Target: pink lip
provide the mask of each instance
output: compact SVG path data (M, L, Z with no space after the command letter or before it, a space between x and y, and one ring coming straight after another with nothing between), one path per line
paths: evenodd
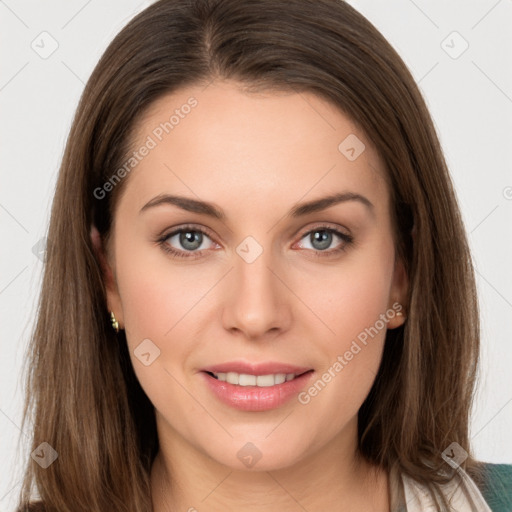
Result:
M204 369L200 374L209 388L220 401L230 406L243 411L265 411L280 407L304 389L314 374L312 369L277 363L266 363L255 365L239 362L233 362L212 366ZM280 373L294 373L300 375L290 381L268 387L248 386L240 386L221 381L206 372L217 373L226 373L230 371L255 375L264 375Z
M286 374L292 373L299 375L312 369L307 367L300 367L284 363L272 362L266 362L255 364L249 363L242 361L234 361L210 366L202 369L204 372L219 373L235 372L241 374L248 374L257 376L282 373Z

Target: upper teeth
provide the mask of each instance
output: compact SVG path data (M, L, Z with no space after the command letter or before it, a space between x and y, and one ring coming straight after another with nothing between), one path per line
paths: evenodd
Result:
M256 376L248 374L240 374L233 372L229 372L225 373L213 373L218 380L230 383L231 384L243 386L251 386L268 387L283 383L294 379L296 375L292 373L288 374L273 374Z

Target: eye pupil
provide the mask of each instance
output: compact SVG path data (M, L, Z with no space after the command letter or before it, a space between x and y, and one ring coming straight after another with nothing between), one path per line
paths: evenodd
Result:
M332 233L326 230L317 230L312 233L312 245L319 250L327 249L331 244L332 240ZM320 246L314 246L318 241Z
M180 234L180 242L183 247L189 250L194 250L201 246L202 238L202 233L195 231L185 231Z

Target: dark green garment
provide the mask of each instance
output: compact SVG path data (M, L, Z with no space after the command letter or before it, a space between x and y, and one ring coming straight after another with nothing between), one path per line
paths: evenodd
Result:
M497 464L485 463L485 480L484 484L480 486L480 491L489 506L493 512L512 512L512 465L506 464Z
M483 463L483 483L477 486L479 490L492 512L512 512L512 465L506 464L501 464ZM406 504L402 480L396 472L390 472L390 490L391 512L407 512L407 504Z

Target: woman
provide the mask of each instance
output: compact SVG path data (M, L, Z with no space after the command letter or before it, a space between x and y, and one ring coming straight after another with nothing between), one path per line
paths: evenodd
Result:
M375 28L347 4L334 0L277 2L273 0L161 0L133 19L111 43L89 80L76 113L59 176L48 236L50 241L37 324L32 340L26 411L34 410L33 450L20 501L20 511L29 509L31 485L36 484L41 508L48 511L301 510L491 510L489 467L471 457L468 424L479 350L479 329L474 277L467 242L447 168L426 106L404 63Z

